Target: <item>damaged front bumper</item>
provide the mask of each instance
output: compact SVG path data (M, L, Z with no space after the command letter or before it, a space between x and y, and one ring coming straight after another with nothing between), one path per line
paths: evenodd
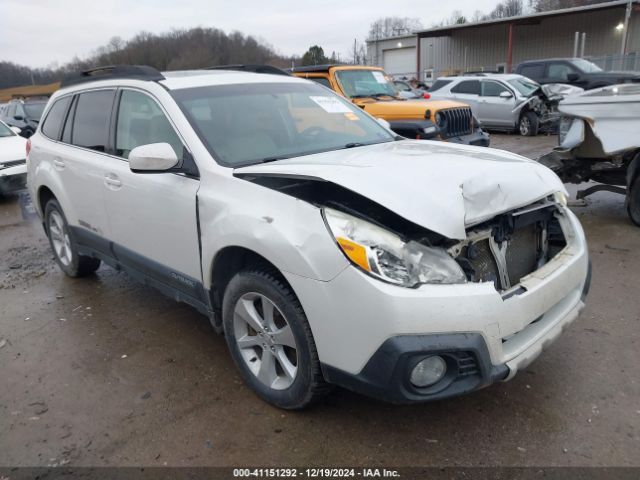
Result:
M447 285L425 285L412 289L395 286L372 278L350 266L330 282L321 282L285 274L305 307L323 366L323 373L329 382L381 399L397 403L421 402L451 397L484 387L496 381L508 380L528 365L574 321L583 307L590 280L588 256L584 235L575 215L566 209L564 222L568 227L567 246L545 265L522 279L516 294L502 295L490 282ZM448 373L438 383L426 388L417 388L409 381L411 369L420 361L435 354L445 359ZM332 318L342 326L339 334L327 327L326 317Z
M17 192L26 188L27 170L26 162L18 165L8 167L0 169L0 194L5 195Z

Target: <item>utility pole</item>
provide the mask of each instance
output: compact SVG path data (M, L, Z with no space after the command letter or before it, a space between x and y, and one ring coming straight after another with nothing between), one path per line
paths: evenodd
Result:
M624 25L622 35L621 54L622 56L626 55L627 51L627 45L629 25L631 15L633 6L633 0L629 0L627 4L626 9Z

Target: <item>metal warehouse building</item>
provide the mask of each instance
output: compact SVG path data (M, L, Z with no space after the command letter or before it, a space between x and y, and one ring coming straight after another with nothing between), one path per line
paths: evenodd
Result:
M367 41L369 63L382 66L390 75L413 77L419 72L421 79L471 71L509 71L521 61L558 57L584 56L606 69L629 70L640 70L640 0L620 0L606 3L473 23L459 24L422 30L413 35Z

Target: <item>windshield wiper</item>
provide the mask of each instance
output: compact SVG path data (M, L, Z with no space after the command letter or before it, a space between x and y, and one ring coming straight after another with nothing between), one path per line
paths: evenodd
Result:
M271 157L267 157L260 160L259 161L258 163L267 163L276 161L290 158L290 156L273 156Z
M351 142L344 145L345 150L346 149L358 147L365 146L366 144L358 142Z

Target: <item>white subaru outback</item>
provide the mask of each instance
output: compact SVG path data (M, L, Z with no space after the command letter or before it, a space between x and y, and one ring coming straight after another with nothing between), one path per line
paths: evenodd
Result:
M397 403L433 400L469 392L512 377L540 354L581 312L591 276L586 243L580 223L566 205L564 186L550 170L525 158L498 150L400 138L357 107L314 82L283 75L218 70L163 73L148 67L118 66L84 72L68 79L50 101L37 132L30 139L27 183L61 270L74 278L92 274L102 262L115 267L208 315L215 329L224 333L232 356L247 384L265 400L285 409L301 408L325 394L331 383Z

